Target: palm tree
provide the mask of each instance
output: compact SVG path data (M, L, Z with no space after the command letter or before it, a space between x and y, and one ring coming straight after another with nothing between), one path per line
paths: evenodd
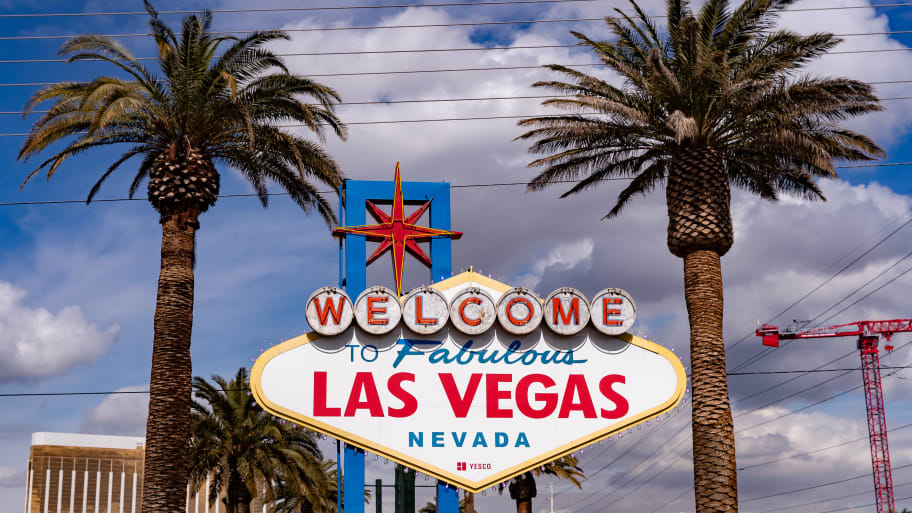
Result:
M616 18L605 18L615 41L599 42L574 32L581 45L588 46L606 67L625 80L622 87L564 66L546 66L567 77L568 81L547 81L534 84L569 96L543 102L570 112L562 115L521 120L520 125L531 128L517 139L534 141L529 151L544 155L529 165L544 168L527 186L534 191L565 180L579 181L562 196L578 194L614 177L632 179L606 217L615 218L634 198L664 185L668 219L667 245L672 254L683 259L685 297L690 325L693 408L694 477L697 511L732 511L738 509L733 429L728 396L722 327L723 297L720 259L734 243L730 211L730 191L733 186L773 201L785 193L811 200L824 198L814 179L818 177L836 177L835 160L860 161L884 155L874 140L840 126L843 120L881 109L870 85L853 80L798 74L804 66L841 42L831 34L818 33L805 36L775 26L777 13L795 0L748 0L732 12L726 0L707 0L696 14L685 0L667 0L667 30L661 31L633 0L633 16L618 10Z
M316 210L328 224L335 220L331 207L309 181L314 180L336 187L342 181L341 169L317 142L279 128L278 122L298 123L324 140L326 128L344 140L345 127L333 112L340 96L332 89L288 71L281 58L266 48L267 43L288 38L282 31L255 32L244 37L216 37L211 31L211 13L184 17L180 34L173 33L147 1L150 25L157 46L160 76L149 70L119 42L97 34L72 37L58 51L70 61L99 60L112 64L126 78L102 77L86 82L61 82L34 93L24 109L27 114L43 102L52 101L48 112L36 121L19 152L20 160L36 156L58 141L71 140L29 174L26 182L44 169L49 179L66 159L94 148L123 143L130 146L101 176L87 197L90 202L106 179L132 157L142 157L129 191L131 196L148 177L148 200L159 214L162 227L161 267L155 313L150 404L146 435L146 471L142 499L142 512L177 511L184 508L192 373L190 351L193 310L195 243L199 215L214 205L218 197L220 176L216 164L231 166L251 183L265 208L268 182L278 183L304 211Z
M537 496L535 476L550 475L569 481L581 490L581 478L586 479L583 470L579 467L577 458L572 455L566 455L543 466L524 473L511 480L508 486L510 497L515 500L517 513L532 513L532 498ZM504 491L502 485L499 492Z
M314 433L273 417L257 407L249 391L249 379L246 369L241 368L230 382L221 376L212 376L212 383L200 377L194 377L193 386L196 399L192 402L190 452L190 470L191 486L195 489L209 477L212 483L208 499L212 503L223 494L227 513L249 513L251 500L262 490L261 499L265 501L281 500L287 511L326 512L334 510L335 485L332 462L324 461Z
M320 467L307 466L298 470L300 477L296 480L281 478L276 486L275 497L272 509L273 513L328 513L335 512L337 504L337 495L335 461L324 461ZM369 498L369 490L365 490L365 494Z

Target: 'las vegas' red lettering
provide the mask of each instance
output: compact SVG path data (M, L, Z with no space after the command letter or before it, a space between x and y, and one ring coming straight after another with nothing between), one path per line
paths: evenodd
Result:
M611 410L601 409L601 417L609 419L614 419L623 417L629 410L629 402L621 395L611 388L614 383L625 384L625 378L623 375L611 374L602 378L599 383L599 389L603 396L610 400L615 404L615 408Z
M572 374L568 376L567 385L561 403L558 418L568 418L570 411L582 411L585 418L596 418L596 414L593 402L584 376L577 374ZM575 401L577 394L579 397L579 401Z
M508 374L486 374L486 410L488 418L512 418L513 414L512 409L502 409L499 404L501 399L510 399L511 395L511 390L501 390L498 385L505 382L508 383L512 381L512 375Z
M369 411L371 417L383 417L384 415L378 391L371 372L359 372L356 373L345 411L344 416L349 417L354 416L359 409L365 409ZM362 392L365 396L364 400L361 400Z
M333 416L337 417L341 415L341 408L330 408L326 406L327 392L327 372L314 372L314 416Z
M470 378L464 394L460 396L458 388L451 373L440 373L439 377L452 410L455 415L459 418L465 418L467 415L476 392L482 379L482 374L472 374Z
M522 414L530 418L537 419L544 418L552 414L557 407L558 395L556 392L540 392L535 394L534 399L537 401L543 401L544 405L540 408L536 409L530 404L529 391L531 385L535 383L542 384L546 390L556 385L553 379L546 375L542 374L531 374L523 377L517 384L516 391L516 401L517 407Z
M388 408L387 412L390 417L401 418L410 416L417 411L418 405L416 398L411 394L402 388L403 381L415 382L415 374L402 372L393 374L389 379L387 385L390 392L394 397L402 402L403 406L399 408Z

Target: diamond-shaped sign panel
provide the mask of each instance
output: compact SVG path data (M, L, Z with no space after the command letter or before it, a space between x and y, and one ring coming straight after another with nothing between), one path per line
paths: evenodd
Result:
M405 328L404 323L385 335L371 335L354 326L331 338L309 333L267 350L255 363L250 382L259 405L272 413L475 492L553 460L672 409L682 398L686 381L683 367L675 355L661 346L629 334L609 336L589 327L572 336L557 335L544 326L518 337L495 326L480 335L465 335L449 324L438 332L422 336ZM469 287L482 290L496 300L511 287L470 272L433 285L450 300Z

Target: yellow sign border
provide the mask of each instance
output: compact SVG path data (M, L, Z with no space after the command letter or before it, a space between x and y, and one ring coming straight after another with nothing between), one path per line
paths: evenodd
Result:
M637 336L625 333L617 337L629 343L658 354L673 364L677 378L676 391L666 402L639 415L614 424L594 433L570 442L503 471L483 481L470 481L458 475L360 437L272 403L263 392L261 382L262 372L268 362L278 355L321 338L313 331L284 342L265 351L256 361L251 372L250 384L253 395L258 404L269 413L297 423L365 450L379 455L475 493L533 469L662 414L676 406L684 395L686 378L684 367L674 353L659 345ZM431 286L442 291L464 283L476 283L504 293L510 286L471 271L467 271Z

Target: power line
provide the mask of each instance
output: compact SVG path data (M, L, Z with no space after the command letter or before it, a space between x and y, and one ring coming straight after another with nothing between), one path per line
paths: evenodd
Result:
M432 24L391 25L352 26L334 27L312 27L292 29L276 29L290 33L353 31L379 30L392 29L438 28L455 27L481 26L500 25L525 25L543 23L570 23L600 21L605 21L601 18L576 18L554 19L511 20L497 21L471 22L438 23ZM0 36L0 41L58 40L71 38L79 34L59 34L57 35L25 36ZM105 37L120 38L149 37L151 33L144 32L140 33L99 34ZM262 29L249 29L247 30L215 31L208 32L214 35L226 35L251 33Z
M738 468L737 470L741 471L783 461L813 454L840 447L861 441L868 440L869 436L865 436L855 439L846 441L825 447L793 455L746 466ZM912 423L908 424L891 429L888 429L888 433L891 433L912 427Z
M543 99L576 97L576 95L569 94L565 95L529 95L486 97L447 98L411 99L389 100L353 101L343 101L335 104L339 106L370 105L412 104L429 103L464 102L479 101L503 101L510 100ZM49 110L33 110L27 113L23 111L0 111L0 115L29 115L49 113ZM912 96L897 97L879 98L878 101L903 100L912 99ZM844 167L870 167L870 165L858 165L856 166L841 166ZM903 163L896 164L882 164L885 165L903 165Z
M554 23L604 21L605 17L594 18L544 19L455 23L437 24L355 26L337 27L311 27L299 29L281 29L287 32L332 31L347 30L368 30L402 28L431 28L440 27L516 24ZM836 11L877 8L896 7L910 7L912 3L892 3L888 4L798 8L776 10L780 12L803 12ZM2 40L64 39L72 37L77 34L69 35L23 36L8 36L0 38ZM269 12L303 10L308 8L288 8L284 9L264 10L254 9L216 10L212 12L232 12L236 13L251 12ZM101 34L107 37L139 37L150 36L150 33L127 33L123 34ZM233 34L254 32L254 30L236 30L232 31L212 31L211 34ZM394 6L353 6L349 8L389 8ZM90 15L94 13L58 13L62 16ZM7 17L24 17L29 16L37 18L37 14L5 15ZM659 19L667 17L662 15L646 16L652 19ZM106 13L96 13L100 15L116 15L115 11ZM146 14L137 11L123 14ZM440 6L455 6L458 4L444 4ZM179 11L165 11L161 13L176 13ZM200 11L186 11L187 14ZM326 10L326 8L311 8L315 9ZM427 3L419 6L429 6ZM57 13L47 13L52 16ZM496 5L493 1L490 5Z
M901 277L912 271L912 266L896 276L895 276L888 281L867 294L861 298L832 315L823 321L824 322L828 321L838 315L862 301L868 298L875 293L881 290L895 281Z
M70 199L72 200L44 200L0 202L0 207L10 206L64 205L69 204L86 204L85 200ZM529 182L496 182L494 183L450 184L452 189L519 186L527 186ZM146 201L148 198L135 198L122 197L118 198L105 198L93 199L91 203L106 203ZM912 165L912 162L904 162L900 163L891 163L838 166L836 168L876 167L885 166ZM258 193L239 193L235 194L222 194L217 198L236 198L259 197ZM628 181L633 179L626 177L601 178L599 181ZM287 192L266 193L266 196L288 196ZM556 180L551 183L576 183L576 180ZM318 191L318 194L336 194L336 191Z
M758 375L792 374L798 373L805 374L822 372L826 372L849 371L847 372L865 370L860 368L838 368L834 369L821 369L799 370L771 371L738 372L730 372L726 374L729 376ZM882 366L877 368L882 370L893 369L905 369L912 368L912 366Z
M866 494L870 494L871 490L865 490L865 491L843 496L830 498L816 501L779 508L764 511L759 513L770 513L787 510L817 504L834 501ZM894 485L894 489L906 486L912 485L912 482ZM849 510L853 508L845 508Z
M737 433L742 433L767 424L771 423L800 412L850 393L865 386L861 384L833 395L821 400L814 402L796 410L792 410L786 413L776 417L735 431ZM885 377L889 377L897 373L901 369L897 369ZM911 341L900 347L905 347L912 343ZM818 384L813 387L809 387L808 389L821 385ZM768 406L776 402L764 406L764 408ZM757 410L757 409L750 411L752 412ZM841 377L841 375L836 377Z
M796 380L801 378L804 374L799 375L764 389L742 398L735 400L730 404L736 404L747 400L785 385ZM828 365L836 362L852 355L857 354L856 351L852 351L818 366L814 370L819 370Z
M877 505L874 503L869 503L871 504L860 505L847 507L833 510L829 510L821 513L834 513L844 511L851 509L863 508ZM912 495L908 497L904 497L896 498L896 501L912 499Z
M857 288L830 307L811 318L809 324L828 312L858 292L871 283L885 274L905 260L912 256L912 252L910 252L895 261L895 262ZM819 327L824 324L832 317L830 317L819 323L814 327Z
M773 405L790 399L843 377L851 373L852 369L847 371L844 371L837 375L808 387L801 389L797 392L791 394L763 405L740 413L732 418L736 418L751 414ZM807 373L820 371L818 370L814 370L812 371L806 371Z
M830 482L803 488L756 497L738 500L741 503L748 502L786 495L833 485L835 484L839 484L863 478L870 477L871 473L861 475ZM899 470L905 468L912 467L912 464L907 464L901 466L893 467L892 470Z
M573 44L516 45L510 46L435 48L386 50L331 51L325 52L304 52L280 53L274 54L280 57L307 57L361 55L413 54L418 53L508 51L534 49L577 48L586 47L578 42ZM27 58L23 59L0 59L0 64L65 63L70 61L66 58ZM832 34L836 37L852 37L886 35L897 35L912 34L912 30ZM894 49L857 50L861 53L906 51L910 48L898 48ZM135 57L139 61L155 61L160 57L150 56L148 57ZM76 62L100 62L102 59L87 59ZM845 52L831 52L828 54L839 54ZM572 0L576 1L596 1L594 0ZM8 40L1 36L0 40Z
M685 488L685 490L679 494L668 501L667 501L652 511L651 513L657 513L660 509L669 505L673 503L687 493L692 490L689 488Z
M328 11L366 10L425 7L466 7L512 5L521 4L544 4L580 2L592 2L597 0L505 0L503 1L463 2L443 3L405 4L335 6L303 7L273 8L221 9L209 9L210 12L220 14L235 13L305 12ZM104 12L48 13L34 13L0 14L0 18L28 18L51 17L77 17L149 15L146 11L108 11ZM165 10L157 13L161 15L178 14L196 14L201 10Z
M374 76L437 73L478 72L532 69L544 69L544 64L538 65L504 66L461 68L445 68L402 70L390 70L366 72L310 73L306 76L320 78L337 77ZM859 50L829 52L825 55L840 55L908 51L912 51L912 47L908 48ZM0 83L0 87L40 87L52 85L65 81L79 82L75 80L62 80L55 82L34 82ZM571 68L594 67L605 67L609 65L602 63L572 63L559 65ZM899 83L899 81L891 81L888 83ZM0 41L5 40L1 36ZM874 82L867 82L873 85Z
M771 322L803 301L844 272L912 222L912 217L888 234L860 255L831 275L818 285L768 320L767 323ZM768 356L771 353L761 351L735 367L732 371L738 371ZM743 342L755 332L752 332L727 348L732 348Z
M402 124L440 122L467 121L492 120L509 119L517 119L537 117L560 117L564 114L527 114L525 115L483 116L458 117L442 118L431 118L396 120L360 121L352 122L344 122L348 126L373 125ZM29 133L0 133L0 137L27 137ZM278 125L278 128L290 128L307 127L310 125L302 124L287 124L285 125ZM599 115L599 113L575 113L578 115ZM78 132L81 134L86 132Z

